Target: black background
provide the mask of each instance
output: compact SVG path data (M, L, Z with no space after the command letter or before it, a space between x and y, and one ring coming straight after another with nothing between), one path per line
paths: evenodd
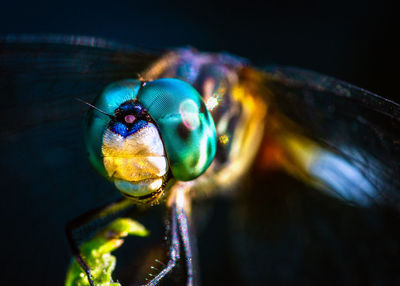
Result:
M261 66L268 64L291 65L313 70L339 78L393 100L400 101L398 89L398 50L395 45L399 33L394 5L378 1L267 1L260 3L245 1L240 3L208 1L158 1L11 1L0 3L0 34L67 34L96 36L142 47L159 49L189 45L205 51L226 51L250 59L254 65ZM61 285L70 256L64 235L65 222L78 214L108 201L110 193L117 195L110 183L102 191L103 179L90 170L89 163L80 161L84 154L82 144L75 139L81 134L76 130L71 138L49 141L33 130L36 145L23 146L22 141L14 146L15 154L24 147L30 155L36 152L49 155L42 159L49 167L35 170L36 165L27 158L24 168L32 171L23 183L29 186L39 183L47 197L37 196L35 188L17 189L20 194L14 194L12 188L2 189L5 217L9 222L1 234L10 243L2 243L4 256L9 258L10 264L2 270L7 285ZM267 277L275 277L274 264L282 272L281 277L287 277L286 284L322 285L318 281L333 285L337 273L344 273L341 280L355 286L353 277L360 277L359 273L341 269L330 272L331 265L323 266L311 263L310 273L319 272L312 267L317 265L326 271L315 279L298 281L298 276L288 274L290 269L298 269L284 260L296 251L286 247L297 233L296 229L294 235L289 234L288 242L279 238L281 248L271 246L277 257L261 256L260 260L271 266L268 271L263 268L257 271ZM216 282L213 277L227 278L223 271L230 268L226 254L219 246L226 244L221 214L225 214L224 202L212 216L208 235L200 234L199 244L201 249L207 249L200 253L200 261L207 264L203 271L211 274L202 278L209 285ZM354 225L340 223L339 232L343 229L343 240L348 239L347 251L363 232L355 229L356 239L350 235ZM347 256L337 259L344 268L348 265L359 267L361 259L368 269L370 262L360 254L353 261ZM43 176L40 170L49 170L48 178L50 185L30 178ZM17 179L12 170L3 168L1 176L7 176L9 182ZM341 222L346 222L353 212L335 208L335 212L344 213ZM70 183L71 178L80 170L85 181ZM213 252L223 252L223 260L210 260ZM321 207L309 217L316 218L325 210ZM78 171L64 171L66 166L72 167L79 163ZM60 147L60 143L74 145L76 149ZM277 220L269 219L272 226L282 219L280 213ZM375 264L387 270L387 266L376 259ZM24 221L37 223L37 232L34 225L24 226ZM387 238L382 236L379 243L384 246ZM24 161L23 151L15 160ZM71 187L77 189L69 194L60 191L67 191ZM234 284L236 277L224 281ZM77 118L74 127L79 126L81 119ZM58 194L50 188L58 185ZM274 201L269 201L268 207L274 208ZM334 257L337 251L333 248L329 248ZM158 223L162 220L158 209ZM324 273L332 273L327 280ZM263 253L254 245L255 252ZM377 221L378 229L384 226ZM278 192L280 184L285 178L278 181ZM249 263L250 272L255 271ZM370 241L379 241L375 236ZM275 258L282 259L279 265ZM8 228L15 220L15 226ZM284 281L271 279L276 283ZM242 281L237 280L236 284L241 285ZM39 248L40 244L48 249ZM382 277L388 276L382 271Z
M145 47L162 48L191 45L201 50L212 51L226 51L248 58L255 64L261 66L268 63L297 66L334 76L389 98L400 99L397 91L398 49L394 46L399 34L394 5L383 1L273 1L256 2L250 1L227 2L211 1L167 1L151 0L149 1L6 1L1 4L0 15L0 33L43 33L72 34L96 36Z

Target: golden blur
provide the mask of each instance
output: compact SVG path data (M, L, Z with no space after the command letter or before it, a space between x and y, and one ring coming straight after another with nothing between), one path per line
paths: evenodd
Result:
M228 190L243 178L253 161L263 137L265 118L268 106L259 95L253 80L235 79L231 80L232 86L231 96L232 100L238 102L241 107L241 115L233 134L220 133L218 139L220 143L224 145L230 142L231 144L229 151L227 163L222 166L211 165L204 175L196 179L196 184L192 185L195 190L196 196L208 196L217 188L221 190ZM219 124L221 125L228 124L230 117L226 116L227 118L221 117ZM244 68L242 72L247 71ZM217 133L219 129L217 125Z
M246 173L254 159L262 139L264 128L264 121L267 110L267 106L263 100L257 96L257 90L253 81L242 80L240 77L238 84L233 87L232 92L233 99L239 102L242 108L242 114L240 120L237 124L233 139L224 134L219 137L220 143L225 144L231 139L232 144L229 156L229 164L218 172L214 179L215 183L221 186L229 186L235 183ZM242 73L247 72L247 69L243 69Z
M263 172L280 169L285 171L308 184L313 185L318 188L324 188L321 182L310 175L310 171L320 156L328 151L327 147L306 137L302 129L299 125L288 118L279 111L272 107L272 103L265 121L265 129L261 145L255 161L256 168L259 172ZM272 94L268 89L268 83L271 79L269 75L265 73L253 71L252 74L259 86L262 87L263 101L270 104L273 100Z

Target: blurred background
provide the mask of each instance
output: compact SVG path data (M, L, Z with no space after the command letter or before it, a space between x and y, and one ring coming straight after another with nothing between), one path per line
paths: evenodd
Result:
M399 34L396 11L392 4L381 1L266 1L259 3L245 0L241 3L210 1L163 1L159 0L137 1L7 1L2 2L0 8L0 34L66 34L95 36L145 48L164 49L188 45L204 51L225 51L248 59L255 65L261 67L270 64L289 65L309 69L341 79L399 102L398 81L398 50L395 43ZM367 285L394 285L400 270L394 266L399 256L398 240L391 236L398 227L398 220L385 224L387 220L371 211L361 211L335 203L282 174L272 174L268 191L242 200L251 199L271 211L264 216L252 214L263 223L251 226L263 234L260 240L251 240L251 233L244 230L228 217L229 203L221 200L198 208L200 214L209 213L204 220L210 222L198 232L202 278L205 285L217 284L215 278L224 279L224 284L257 285L260 276L273 285ZM113 186L104 182L91 168L84 158L81 130L82 117L69 122L54 123L28 130L19 137L9 138L0 144L0 148L11 150L0 164L1 175L0 188L3 193L0 211L1 218L8 223L3 225L1 255L7 258L1 276L5 285L62 285L71 255L65 239L64 228L66 221L92 208L103 204L119 196ZM119 251L119 262L128 264L131 257L142 259L149 251L138 238L129 238L132 242ZM159 209L142 220L155 237L150 243L159 244L163 243L163 209ZM129 265L118 274L125 281L129 281L133 268ZM252 261L246 262L241 258L250 256L261 267L255 268ZM239 274L237 265L242 266L246 275ZM226 242L233 237L238 240L230 244ZM251 248L240 248L245 244L252 244ZM234 254L228 244L239 252ZM160 253L153 249L155 257ZM140 260L134 265L142 265Z
M145 47L156 48L164 48L189 45L205 51L226 51L248 58L255 64L260 66L269 63L298 66L334 76L389 98L400 99L400 95L395 87L397 77L398 49L394 46L400 31L393 3L382 1L343 0L331 1L255 1L231 2L206 0L200 1L162 1L158 0L136 1L3 1L0 12L0 34L13 33L43 33L72 34L96 36Z

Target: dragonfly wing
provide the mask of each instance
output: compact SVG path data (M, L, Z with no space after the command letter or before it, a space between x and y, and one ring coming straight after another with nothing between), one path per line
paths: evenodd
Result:
M200 237L200 261L208 259L212 276L202 279L208 283L219 273L230 273L228 285L342 285L365 284L393 285L399 283L398 266L400 233L397 228L400 222L398 209L399 183L399 108L397 104L350 85L331 78L298 69L274 67L261 75L257 71L254 77L268 107L264 137L258 156L240 191L227 208L219 207L215 210L216 217L212 217L210 233L218 232L222 247L211 248L210 243L202 244L206 239ZM213 259L206 256L213 250L222 257ZM227 222L216 219L225 216ZM200 265L203 272L206 266Z
M87 109L84 105L75 103L75 98L91 101L108 83L125 78L136 78L152 62L158 58L157 54L139 51L129 47L98 39L86 37L40 36L9 36L0 39L0 88L2 93L0 138L36 125L61 120L70 119L83 113Z
M275 67L269 67L264 74L262 84L265 89L269 102L270 115L283 121L278 133L293 162L304 171L304 177L316 184L331 195L355 204L366 206L377 203L400 207L400 106L396 103L354 86L338 80L312 72L295 68ZM281 132L285 129L289 132Z
M3 229L11 235L2 237L7 241L1 244L7 248L1 251L7 259L7 266L1 273L7 284L14 285L38 284L45 285L62 285L71 255L66 240L64 231L66 222L87 211L116 199L119 195L112 186L94 172L87 161L82 138L82 119L87 106L75 100L76 97L89 101L102 91L104 87L114 81L124 78L134 78L157 58L157 54L142 52L95 39L71 37L10 37L0 39L0 92L1 96L0 129L0 147L2 151L0 188L4 190L1 201L2 223Z

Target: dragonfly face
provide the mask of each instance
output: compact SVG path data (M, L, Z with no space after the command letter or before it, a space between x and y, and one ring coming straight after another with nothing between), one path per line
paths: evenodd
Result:
M190 181L204 173L211 163L215 155L216 147L216 133L213 120L207 109L201 97L195 89L185 82L174 79L161 79L150 82L144 83L137 80L126 80L111 84L95 101L95 106L106 114L100 113L95 109L90 110L86 124L86 145L92 165L104 176L113 181L115 185L125 196L139 202L151 202L159 198L163 192L169 178L169 169L173 178L180 181ZM111 121L106 115L110 111Z

